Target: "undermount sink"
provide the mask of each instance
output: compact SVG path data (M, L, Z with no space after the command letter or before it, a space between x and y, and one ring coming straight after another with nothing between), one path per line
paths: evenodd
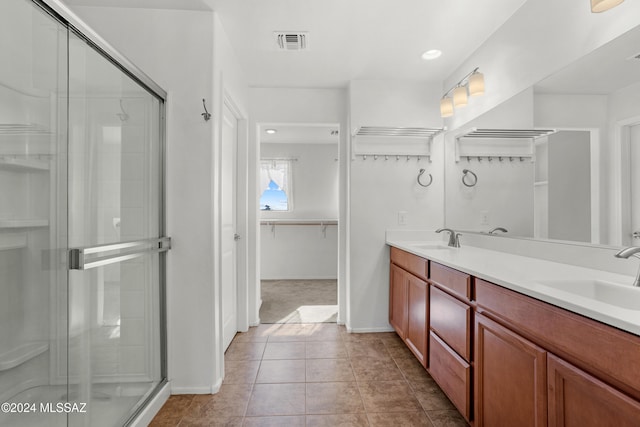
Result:
M446 250L455 249L453 248L445 245L437 244L414 244L413 247L418 249L427 250Z
M633 310L640 310L640 288L636 287L598 280L590 279L581 280L579 279L558 279L556 280L540 280L539 283L549 287L615 306Z

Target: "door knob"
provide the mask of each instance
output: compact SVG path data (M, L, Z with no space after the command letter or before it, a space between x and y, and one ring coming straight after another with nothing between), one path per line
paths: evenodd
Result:
M241 239L239 238L241 238L239 234L235 233L237 234L234 234L234 240L237 241Z
M640 239L640 231L636 231L632 233L632 237L636 239Z

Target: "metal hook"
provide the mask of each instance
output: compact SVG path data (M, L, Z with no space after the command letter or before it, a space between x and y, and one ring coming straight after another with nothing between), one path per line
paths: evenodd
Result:
M422 183L421 180L422 175L425 173L425 169L420 169L417 178L417 182L420 186L425 187L427 187L431 185L433 181L433 178L431 174L429 174L429 182L425 184Z
M206 121L210 120L211 116L211 115L207 110L205 100L203 97L202 101L205 112L200 114L203 116L203 117L205 121Z
M399 155L396 155L396 161L399 161L400 157Z
M389 156L387 155L385 155L385 161L389 159Z
M377 160L378 159L378 155L374 155L374 160Z
M363 155L362 157L364 158L362 159L366 161L367 157L367 155Z
M463 169L463 173L462 182L466 187L473 187L477 184L478 180L478 178L476 174L470 170L466 169ZM465 179L468 175L468 174L473 175L474 179L473 183L467 183Z
M115 114L119 117L122 122L124 122L128 121L129 117L129 116L126 112L123 107L123 102L121 98L119 101L121 112L122 113L119 113Z

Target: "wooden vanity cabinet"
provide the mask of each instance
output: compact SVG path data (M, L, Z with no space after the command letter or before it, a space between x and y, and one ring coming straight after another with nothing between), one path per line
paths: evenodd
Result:
M476 278L475 287L477 306L476 328L475 376L476 390L476 425L541 425L574 427L629 426L640 426L640 403L637 399L640 391L640 338L612 327ZM508 400L509 391L505 384L487 384L488 379L505 375L509 370L513 381L519 383L511 390L521 404L538 410L534 419L542 421L536 424L515 423L509 419L496 421L487 417L497 414L501 417L509 416L509 408L514 408L516 403ZM510 361L518 352L522 353L522 365L514 368ZM508 355L498 353L505 353L504 337L509 337L513 346ZM498 411L492 401L496 399L510 403ZM546 364L538 363L546 353ZM487 338L499 334L501 339ZM526 368L527 356L530 367Z
M394 328L464 417L475 427L513 426L550 427L623 427L640 426L640 337L580 315L392 247L391 252L389 321Z
M409 348L417 358L423 366L426 366L427 360L427 315L428 283L408 273L407 281L408 304L408 315L407 330L405 336L405 342Z
M389 322L423 366L427 364L428 286L426 280L429 266L427 260L391 247L390 287L389 302Z
M406 335L408 321L407 292L408 284L406 278L408 273L396 265L391 264L390 269L390 282L389 305L389 322L400 338L405 339Z
M546 362L546 351L510 330L482 315L476 315L475 320L476 339L475 346L475 423L476 427L489 426L543 427L547 425Z
M565 361L553 355L548 355L548 387L549 427L600 427L604 426L619 427L632 427L640 425L640 403Z
M472 415L472 400L471 396L472 384L471 368L472 360L471 342L472 332L472 309L467 300L460 300L437 286L442 286L449 291L448 282L441 280L436 287L433 283L430 287L429 306L429 319L430 331L428 371L434 379L467 421L471 421ZM466 295L466 292L456 292L457 296ZM432 268L432 272L436 269Z

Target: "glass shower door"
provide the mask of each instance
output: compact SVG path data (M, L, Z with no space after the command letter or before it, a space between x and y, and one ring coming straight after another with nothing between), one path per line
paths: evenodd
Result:
M67 267L66 262L66 152L67 28L27 0L2 0L0 4L0 123L0 402L4 404L0 413L0 426L66 426L67 415L49 412L40 405L64 403L67 395L66 312Z
M162 161L161 126L162 102L97 51L82 38L72 33L69 37L69 158L68 162L70 271L69 276L69 401L86 403L86 412L70 413L69 424L73 426L122 426L146 400L163 379L161 312L162 252L168 248L168 239L162 239Z

